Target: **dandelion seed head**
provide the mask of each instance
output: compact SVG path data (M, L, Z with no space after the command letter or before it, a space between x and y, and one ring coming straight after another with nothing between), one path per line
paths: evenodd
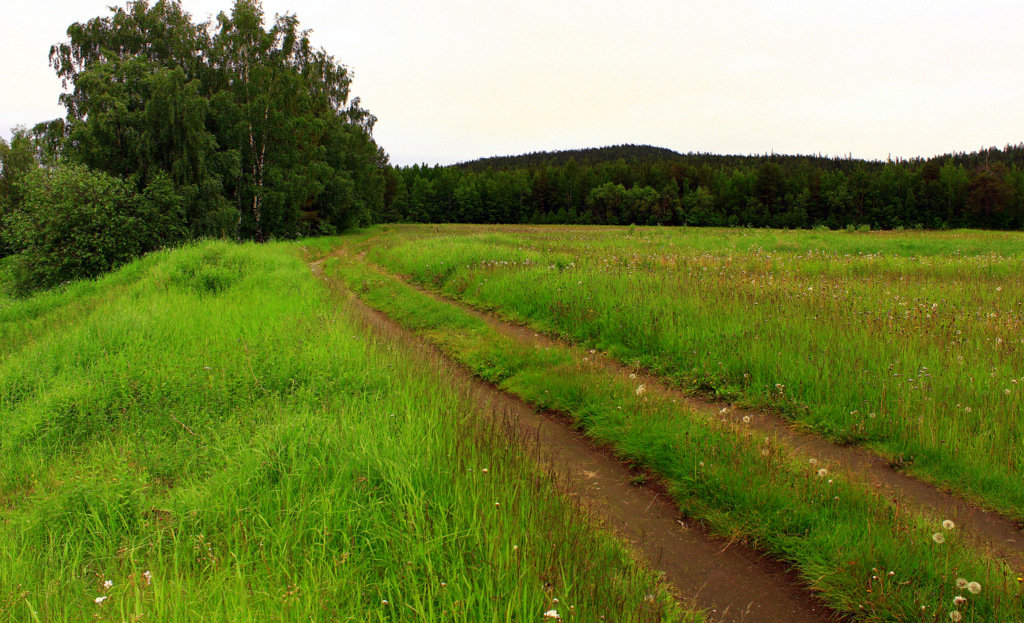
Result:
M746 415L742 417L744 423L750 423L751 419L752 418L748 415Z
M958 623L962 621L962 614L958 611L954 610L949 613L950 618L954 623Z
M546 619L560 620L562 618L556 610L552 609L544 612L543 617Z
M817 472L818 478L822 478L828 474L828 470L825 468L820 468Z
M953 602L954 603L954 607L958 607L963 604L967 602L966 598L960 595L955 596Z
M945 539L944 535L941 532L937 532L932 535L932 539L935 543L940 544L944 543Z
M964 578L961 577L956 579L956 585L958 589L964 589L968 586L968 581Z
M817 460L816 458L810 458L809 460L809 464L813 466L814 465L816 465L818 461Z
M967 589L971 594L978 594L982 591L982 586L977 581L968 582Z
M955 527L955 523L951 520L947 519L942 522L942 525L943 529L948 530L953 530Z

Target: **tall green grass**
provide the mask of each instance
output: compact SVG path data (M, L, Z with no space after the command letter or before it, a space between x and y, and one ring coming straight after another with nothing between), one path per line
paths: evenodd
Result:
M1017 233L959 232L795 232L691 229L549 228L455 228L438 230L423 227L392 231L362 245L376 263L476 305L492 309L661 373L684 387L775 410L836 440L871 446L910 472L952 488L1010 516L1024 520L1024 294L1024 235Z
M0 620L23 621L435 621L533 621L552 608L568 619L651 621L689 619L615 541L594 531L536 470L425 362L386 342L377 342L310 273L296 246L207 243L151 256L105 278L23 300L3 302L0 390Z
M948 620L952 610L977 621L1024 619L1019 588L1012 571L941 525L941 519L901 509L839 474L829 473L830 466L794 456L742 426L736 428L695 413L628 380L618 378L590 360L584 349L557 347L541 349L502 335L477 317L453 305L432 298L348 254L340 254L329 269L370 304L433 341L480 375L540 407L566 412L589 436L612 447L619 455L664 477L673 496L687 515L703 520L727 538L745 540L794 566L807 585L833 607L859 621L915 621ZM986 588L982 597L969 596L968 606L954 608L958 576L978 580Z

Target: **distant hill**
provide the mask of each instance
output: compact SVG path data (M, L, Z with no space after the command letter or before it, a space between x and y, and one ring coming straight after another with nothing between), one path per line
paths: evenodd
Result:
M453 166L462 169L476 171L523 168L547 165L560 166L573 159L580 164L595 164L622 160L631 163L667 161L681 158L683 154L666 148L644 145L625 144L620 145L592 148L547 152L535 152L521 155L489 157L457 164Z
M456 164L450 166L464 171L477 172L535 168L543 166L561 167L571 160L580 165L590 166L616 162L624 162L630 165L657 163L673 163L699 167L704 165L728 167L758 165L766 161L794 164L805 163L824 168L845 170L857 164L873 167L881 166L884 162L842 157L831 157L816 155L800 155L766 154L738 155L691 152L683 153L666 148L647 145L624 144L611 146L549 152L545 151L518 155L489 157Z

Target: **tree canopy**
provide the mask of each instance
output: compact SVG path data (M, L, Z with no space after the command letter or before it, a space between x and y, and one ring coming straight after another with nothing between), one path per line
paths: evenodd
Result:
M176 240L207 237L263 240L333 232L368 222L383 209L388 158L371 137L375 119L350 93L351 75L347 67L314 44L293 13L267 20L259 0L241 0L209 22L196 23L177 0L133 0L107 14L68 27L68 39L50 48L50 63L62 81L66 117L16 132L10 144L0 145L0 254L20 253L24 262L58 267L32 279L38 285L84 276ZM107 258L61 272L73 263L40 255L60 252L60 246L34 244L54 222L35 221L28 215L73 219L81 216L45 208L40 201L70 207L61 184L89 192L90 218L107 219L94 226L122 232L124 223L139 223L137 215L158 212L173 217L157 219L168 228L162 235L133 235L134 246L103 249L113 238L97 232L95 249L80 252ZM57 227L49 232L70 235L71 231ZM33 168L48 169L32 178Z
M60 97L67 110L65 158L132 181L141 192L156 175L167 174L186 207L185 224L192 236L232 236L259 240L341 229L368 220L383 203L383 171L388 159L371 138L375 118L350 96L351 77L347 68L325 51L314 47L294 14L278 15L267 28L259 0L236 0L232 9L209 23L195 23L176 0L161 0L152 5L142 0L112 9L112 14L69 26L69 40L51 47L50 62L68 90Z

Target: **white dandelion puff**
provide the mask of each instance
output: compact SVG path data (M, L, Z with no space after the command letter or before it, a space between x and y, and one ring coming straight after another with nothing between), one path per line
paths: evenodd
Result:
M825 468L820 468L817 472L818 478L822 478L828 474L828 470Z
M967 589L971 594L978 594L982 591L982 586L977 581L968 582Z
M958 611L954 610L949 613L950 618L954 623L958 623L962 621L962 614Z
M958 607L962 605L967 602L966 598L960 595L958 595L953 599L954 607Z
M956 583L957 588L962 590L966 588L968 584L968 582L965 578L959 577L961 578L957 578Z
M945 539L944 535L941 532L937 532L932 535L932 539L935 543L940 544L944 543Z
M560 620L562 618L556 610L552 609L547 611L542 615L546 619Z
M948 530L953 530L955 527L955 523L951 520L947 519L942 522L942 525L943 529Z
M637 396L642 396L642 395L647 392L645 384L641 384L636 388L635 392Z

